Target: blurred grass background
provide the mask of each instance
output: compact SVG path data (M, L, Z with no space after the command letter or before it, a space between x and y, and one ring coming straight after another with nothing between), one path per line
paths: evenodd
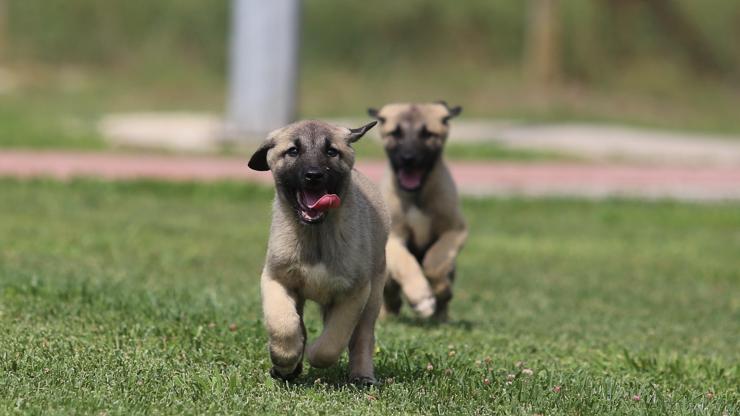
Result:
M537 121L563 121L622 122L639 125L729 133L740 132L740 47L740 3L732 0L678 0L673 3L704 42L701 46L714 62L699 68L691 55L642 0L561 0L560 7L561 76L556 86L546 89L531 85L525 73L528 1L469 0L463 3L440 0L374 1L305 0L303 14L300 93L300 117L363 116L366 106L397 100L429 100L442 98L466 105L465 115ZM0 65L13 87L0 92L0 124L3 144L46 142L50 134L35 131L50 124L60 146L99 147L91 122L105 112L164 110L222 111L225 99L230 1L162 0L155 2L140 0L5 0L5 31L0 36Z

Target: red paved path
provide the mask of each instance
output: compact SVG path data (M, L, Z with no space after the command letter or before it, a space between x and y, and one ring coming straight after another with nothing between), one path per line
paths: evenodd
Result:
M707 200L740 199L740 167L689 167L601 165L564 163L456 162L450 167L462 193L472 195L583 196L594 198L620 195L649 198L664 197L693 200ZM51 151L0 151L0 175L24 178L45 177L64 179L75 177L101 177L107 179L124 179L147 178L178 181L192 181L245 180L271 184L271 174L252 171L246 165L246 159L218 157L151 155L109 153L86 153ZM358 169L377 181L385 168L385 162L358 162Z

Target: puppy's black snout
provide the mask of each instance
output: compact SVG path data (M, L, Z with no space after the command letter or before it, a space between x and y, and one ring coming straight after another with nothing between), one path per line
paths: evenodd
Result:
M311 169L307 170L304 174L304 180L308 183L314 184L319 183L323 181L325 177L325 173L320 170L321 169Z
M402 154L400 157L401 161L404 166L411 166L415 163L415 158L413 154Z

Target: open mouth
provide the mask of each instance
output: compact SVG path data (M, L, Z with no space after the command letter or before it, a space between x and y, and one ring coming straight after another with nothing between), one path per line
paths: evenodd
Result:
M313 224L321 222L325 217L328 211L339 207L341 203L339 196L329 193L324 189L313 190L311 189L302 189L297 192L296 198L298 205L298 213L301 220L306 223Z
M398 170L397 175L399 184L404 190L409 191L413 191L417 190L421 187L424 176L424 171L421 169L402 168Z

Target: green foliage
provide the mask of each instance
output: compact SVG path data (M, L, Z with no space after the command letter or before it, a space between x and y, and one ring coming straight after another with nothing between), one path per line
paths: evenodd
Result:
M569 0L561 2L563 83L550 91L532 89L523 74L528 1L377 0L372 2L325 0L304 0L299 116L303 117L360 116L367 106L396 101L422 101L444 99L465 105L465 115L544 121L579 120L639 124L666 128L738 133L740 125L735 109L740 105L737 85L740 72L739 26L740 3L732 0L676 1L686 17L696 27L724 70L720 75L696 71L685 52L640 2L624 2L627 19L617 20L605 0ZM51 102L57 102L51 83L65 84L65 72L75 71L92 87L82 92L98 98L91 112L166 110L220 111L223 106L229 26L229 1L167 0L7 0L7 51L0 51L3 66L18 74L20 88L0 98L0 106L27 99L29 88L48 88ZM78 104L69 100L52 118L77 118ZM40 142L18 136L14 142Z
M484 66L495 61L517 59L521 56L523 47L522 30L525 2L495 2L484 0L470 0L463 4L441 0L421 0L399 1L383 0L371 3L356 1L310 0L305 3L304 58L310 65L324 65L329 64L358 69L368 66L373 67L397 60L418 65L450 65L450 52L456 61L475 62Z
M464 208L473 232L461 257L451 324L422 324L409 315L379 323L376 364L384 386L363 391L344 384L347 360L328 370L309 369L295 384L284 385L268 378L269 360L260 315L258 279L266 247L271 191L242 184L189 184L16 181L1 180L0 193L0 413L169 414L239 413L378 414L573 414L708 415L737 414L740 409L740 375L738 341L740 314L737 254L740 249L738 205L696 205L667 202L489 199L465 200ZM307 314L309 336L315 337L321 327L314 307Z
M152 67L190 63L205 66L213 71L223 72L226 53L225 41L228 28L228 2L224 0L204 2L196 0L118 0L112 1L80 0L8 0L9 32L11 52L21 58L58 63L83 63L113 66L124 64L131 67L141 65Z
M472 64L486 68L506 62L519 62L523 56L527 16L527 1L506 2L483 0L468 0L463 3L440 0L379 0L372 2L324 0L306 0L304 4L303 37L303 63L321 68L338 67L363 71L373 71L392 62L400 62L426 68L458 66ZM57 63L79 63L155 67L165 65L198 65L220 75L224 72L229 25L229 1L161 0L155 2L144 0L8 0L11 56ZM637 57L669 57L680 67L683 55L644 6L627 6L629 19L625 22L616 22L605 1L570 0L562 2L561 10L566 69L574 77L604 78L603 72L614 75L607 64L619 60L632 60ZM733 41L737 36L737 21L740 11L736 2L729 0L707 0L700 3L682 0L680 7L723 59L723 63L736 69L740 63L740 52Z

